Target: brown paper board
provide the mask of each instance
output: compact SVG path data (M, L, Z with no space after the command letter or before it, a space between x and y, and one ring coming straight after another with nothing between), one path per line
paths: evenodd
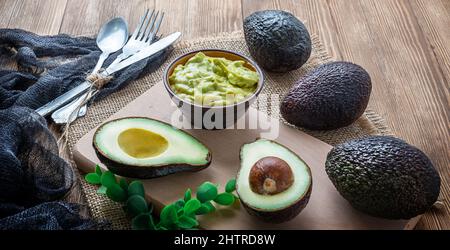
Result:
M250 108L246 117L247 121L258 119L266 126L279 129L279 136L274 140L289 148L296 153L310 166L313 177L313 185L311 198L306 208L294 220L280 224L270 224L262 222L250 216L238 202L232 208L219 206L216 212L199 217L202 228L209 229L413 229L419 218L408 220L388 220L372 217L355 210L338 193L327 176L324 167L324 163L331 146L294 128L285 125L273 118L269 118L263 113ZM187 188L195 189L199 185L205 181L221 184L221 191L228 180L235 177L240 166L239 153L242 144L254 141L258 137L271 137L260 132L269 132L269 130L257 129L230 129L210 131L206 130L188 129L187 131L209 147L212 152L213 160L208 168L199 172L191 172L179 173L155 179L143 180L145 186L147 198L154 202L157 210L163 206L182 198ZM130 116L141 116L156 119L170 123L173 112L177 109L171 102L161 82L153 87L107 120ZM96 164L100 163L92 146L94 129L87 134L75 145L74 158L79 168L85 172L92 172Z

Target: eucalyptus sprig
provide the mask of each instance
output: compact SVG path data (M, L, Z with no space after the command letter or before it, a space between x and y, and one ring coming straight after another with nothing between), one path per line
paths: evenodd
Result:
M100 186L96 193L101 194L105 194L113 201L124 203L124 209L132 218L132 228L138 230L165 230L196 229L199 225L197 216L207 214L216 211L214 203L225 206L229 206L235 203L238 197L232 193L236 190L236 183L235 179L229 180L225 187L225 192L219 193L217 185L210 182L205 182L198 187L196 191L196 197L192 197L192 191L189 187L184 194L184 197L171 204L165 206L162 210L158 218L154 218L152 214L153 210L153 206L145 200L145 190L142 182L136 180L129 183L123 178L118 182L114 174L109 171L104 171L97 165L94 172L86 175L85 179L88 183Z

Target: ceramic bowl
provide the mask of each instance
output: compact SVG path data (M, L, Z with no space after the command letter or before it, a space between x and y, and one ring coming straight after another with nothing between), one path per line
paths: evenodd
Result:
M198 50L187 53L177 58L169 64L164 73L163 80L165 88L173 101L181 111L184 117L186 117L195 128L210 129L222 129L227 128L235 124L237 120L241 118L247 111L250 106L256 99L262 90L264 85L264 76L260 67L251 59L241 54L232 51L215 49L206 49L202 50ZM203 106L178 97L172 89L169 82L169 78L172 74L175 68L179 65L184 65L191 57L195 56L199 51L210 57L222 57L233 61L240 60L245 61L245 67L257 72L259 76L259 81L255 92L242 101L228 106Z

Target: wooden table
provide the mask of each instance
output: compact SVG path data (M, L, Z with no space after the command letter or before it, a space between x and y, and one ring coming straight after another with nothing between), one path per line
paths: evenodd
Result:
M122 16L129 21L130 26L134 27L145 8L155 8L164 10L167 15L161 32L182 31L185 38L193 38L241 29L243 18L256 10L269 9L281 9L290 11L306 22L310 32L318 34L330 54L336 59L347 60L360 64L371 74L373 81L373 93L369 106L384 117L388 125L395 134L426 152L439 170L443 181L441 195L444 202L444 209L434 209L425 215L418 225L418 229L450 229L450 137L449 133L450 97L449 92L450 70L450 0L280 0L276 1L268 0L150 0L146 1L127 0L0 0L0 27L19 28L25 29L41 34L67 33L74 35L94 35L103 23L114 16Z

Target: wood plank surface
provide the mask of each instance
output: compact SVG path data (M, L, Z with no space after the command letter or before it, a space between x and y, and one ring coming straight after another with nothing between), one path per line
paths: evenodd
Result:
M67 0L57 0L59 1L51 0L0 0L0 19L2 27L15 28L19 28L29 30L39 34L58 34L60 26L65 10ZM9 18L8 22L1 20L8 16L9 14ZM7 23L6 26L2 24Z
M146 7L154 7L166 11L166 17L161 31L166 34L176 30L183 32L185 39L211 35L241 29L243 19L253 11L267 9L283 9L293 13L305 22L311 33L318 34L328 51L335 59L352 61L363 66L371 75L373 83L373 92L369 106L384 117L388 125L397 136L420 148L428 154L439 171L443 180L441 196L444 205L442 209L434 209L425 215L418 225L418 229L450 229L450 151L449 116L450 97L449 93L450 69L450 1L446 0L261 0L233 0L229 1L213 0L152 0L146 1L130 0L0 0L0 27L21 28L41 34L55 34L59 32L77 35L94 35L104 22L115 16L122 16L129 21L130 27L134 28Z
M445 22L445 17L434 22L447 27L443 35L437 32L433 38L437 40L441 57L439 62L413 11L414 9L424 14L422 8L414 7L410 3L416 1L387 1L357 0L347 1L332 0L328 1L304 1L303 8L294 8L294 13L299 17L313 18L313 20L306 19L306 24L312 32L314 29L324 42L332 42L330 50L336 59L351 61L361 65L370 73L373 83L373 92L369 106L382 115L396 135L417 146L427 153L439 169L443 180L442 191L445 209L428 213L419 224L419 228L450 228L449 212L449 190L450 174L448 116L449 104L448 83L443 72L449 70L442 66L449 63L446 57L450 48L448 38L442 38L448 30L450 22ZM273 8L291 10L297 1L263 1L255 0L243 5L244 17L255 10ZM442 12L450 13L448 7L441 4ZM437 1L427 1L427 7L432 2L440 3ZM311 6L316 6L315 10L307 9ZM431 9L429 15L437 15Z
M102 26L105 23L112 18L118 16L122 16L128 23L131 28L136 26L139 21L140 16L143 14L146 8L153 8L154 4L154 1L124 1L108 0L102 1L80 0L68 0L65 13L60 28L60 33L65 33L73 35L81 35L94 36Z

